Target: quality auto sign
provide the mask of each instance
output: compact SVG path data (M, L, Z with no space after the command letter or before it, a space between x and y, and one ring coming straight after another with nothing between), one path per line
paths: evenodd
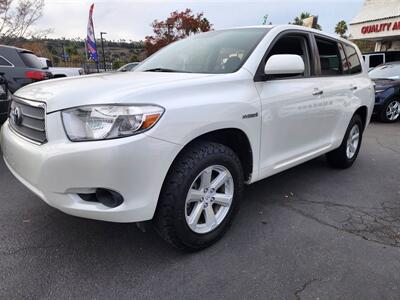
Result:
M399 31L400 34L400 21L396 22L389 22L366 25L361 28L361 33L365 35L366 34L384 32Z

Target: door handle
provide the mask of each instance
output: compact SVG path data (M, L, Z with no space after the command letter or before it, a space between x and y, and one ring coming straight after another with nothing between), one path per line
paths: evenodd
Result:
M359 88L356 86L351 86L350 89L352 91L356 90Z
M323 90L319 90L318 89L314 90L315 91L311 94L315 96L322 95L323 94Z

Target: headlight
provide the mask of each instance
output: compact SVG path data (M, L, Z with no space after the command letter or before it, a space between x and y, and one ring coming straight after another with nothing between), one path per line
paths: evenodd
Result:
M85 106L69 109L62 111L62 117L65 130L70 140L75 141L84 141L110 139L125 137L137 134L146 131L156 124L164 112L164 108L153 105L125 105L101 105L97 106Z

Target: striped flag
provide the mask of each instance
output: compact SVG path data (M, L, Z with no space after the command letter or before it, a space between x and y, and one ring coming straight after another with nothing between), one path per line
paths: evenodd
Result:
M89 14L89 18L87 30L87 38L86 40L87 50L89 58L97 63L98 61L98 56L96 42L95 38L93 20L92 15L93 17L94 4L92 4L90 8Z

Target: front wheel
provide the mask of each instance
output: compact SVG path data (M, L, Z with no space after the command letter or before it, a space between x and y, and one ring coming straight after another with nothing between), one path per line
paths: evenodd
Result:
M351 120L344 137L342 142L339 148L326 154L326 157L329 164L334 167L343 169L348 168L353 164L357 157L361 146L363 130L364 126L362 120L360 116L356 114Z
M383 122L389 123L396 122L400 117L400 99L392 99L387 102L387 103L382 110L380 116L380 120Z
M168 174L161 193L154 221L156 231L168 242L177 248L189 251L194 251L202 249L214 243L225 233L237 211L243 188L243 173L241 163L236 154L229 148L221 144L209 142L204 142L193 145L177 158Z

